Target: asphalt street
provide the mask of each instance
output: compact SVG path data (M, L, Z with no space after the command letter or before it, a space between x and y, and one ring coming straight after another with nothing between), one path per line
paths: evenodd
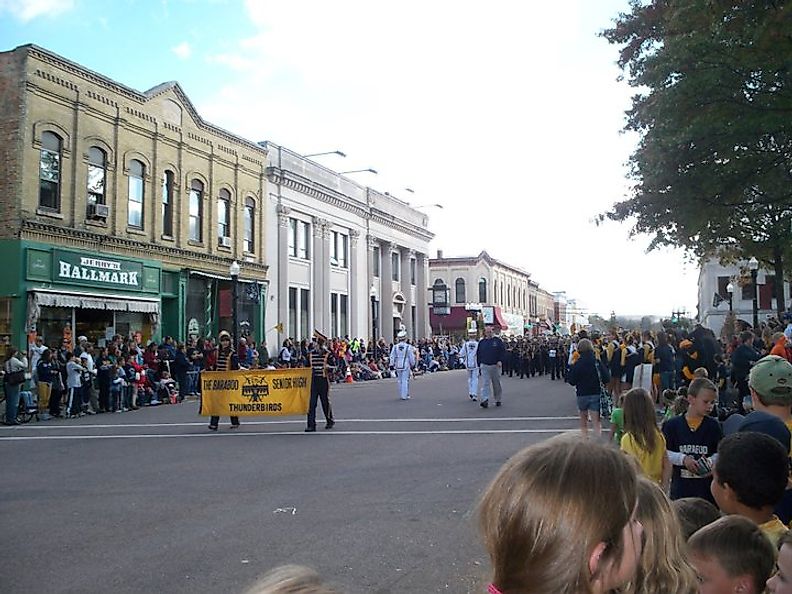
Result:
M410 401L399 401L395 379L331 387L331 394L337 425L325 432L321 408L317 414L319 431L305 435L303 417L243 417L241 430L229 431L227 419L222 419L219 433L209 432L195 402L71 420L56 420L0 429L0 450L3 460L0 565L0 591L10 593L242 592L269 569L289 562L311 566L343 593L483 592L489 565L476 528L477 499L501 464L522 447L577 427L574 391L569 385L542 377L528 379L504 378L503 407L483 409L468 399L464 370L423 376L412 381Z

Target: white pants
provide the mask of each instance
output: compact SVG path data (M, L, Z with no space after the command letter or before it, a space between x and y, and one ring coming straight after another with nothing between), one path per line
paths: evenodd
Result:
M408 368L406 369L397 369L396 372L397 381L399 389L399 395L401 399L407 399L409 396L409 385L410 369Z
M467 369L468 379L468 394L474 396L478 396L479 372L478 368L471 369Z

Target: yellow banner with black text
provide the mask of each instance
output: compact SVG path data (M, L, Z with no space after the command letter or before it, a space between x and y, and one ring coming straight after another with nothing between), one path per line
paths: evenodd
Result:
M311 369L307 368L273 370L244 370L201 373L201 388L202 392L200 414L204 416L253 416L266 415L271 416L302 415L307 414L309 405L311 384Z

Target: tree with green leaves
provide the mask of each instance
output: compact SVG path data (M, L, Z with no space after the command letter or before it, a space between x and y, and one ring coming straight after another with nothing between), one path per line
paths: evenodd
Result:
M778 311L784 310L783 287L785 264L792 255L792 22L792 2L780 1L666 0L630 1L630 12L621 14L602 36L621 47L618 63L635 92L624 129L639 133L639 144L629 160L632 192L603 216L618 221L632 221L632 234L645 233L652 237L649 250L665 245L680 246L700 258L716 256L725 262L755 257L765 266L775 270Z

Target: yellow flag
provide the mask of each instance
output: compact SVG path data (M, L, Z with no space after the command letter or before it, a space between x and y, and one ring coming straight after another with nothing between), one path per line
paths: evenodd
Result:
M311 386L311 368L294 368L275 370L202 371L201 376L202 395L200 415L207 416L305 415L308 410Z

